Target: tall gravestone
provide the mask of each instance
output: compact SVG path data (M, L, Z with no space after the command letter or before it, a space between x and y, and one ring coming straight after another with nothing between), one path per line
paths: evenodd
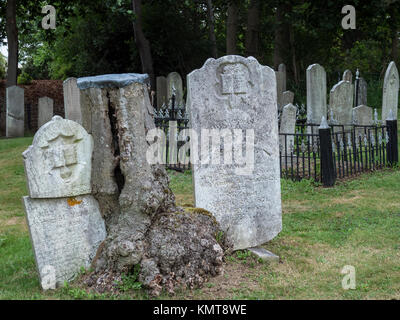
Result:
M163 104L167 105L167 81L166 77L162 76L160 76L156 78L156 87L157 97L156 95L157 101L157 108L160 109L163 105Z
M356 107L359 106L363 105L366 106L367 104L367 83L365 79L361 77L356 81L355 87L356 86L354 90L355 90L355 103Z
M395 62L391 61L386 71L384 79L383 91L382 106L382 120L385 121L388 117L391 109L393 111L393 115L395 119L397 119L398 109L398 102L399 80L399 74Z
M285 105L282 100L283 100L283 94L286 90L286 65L282 63L278 66L278 71L275 72L277 85L277 102L279 111L281 111L284 105Z
M39 128L43 125L48 122L52 119L54 111L54 106L53 108L54 103L53 99L52 99L48 97L40 97L38 101L38 128Z
M232 243L235 250L258 246L272 239L280 232L282 227L280 181L278 125L277 121L276 80L274 69L260 65L255 58L231 55L216 59L208 59L201 69L195 70L187 76L188 90L188 105L191 126L201 140L208 139L206 133L201 129L213 129L215 134L219 133L226 139L231 133L234 138L233 161L225 160L224 156L231 148L212 144L212 158L218 155L222 161L212 161L207 165L210 156L209 149L204 150L205 144L201 146L201 159L193 165L193 174L196 206L210 211L216 218ZM246 150L246 161L240 162L241 151L239 146ZM191 155L199 151L191 138Z
M284 93L283 91L282 98L282 105L285 106L288 104L293 104L294 100L294 93L291 91L285 91Z
M17 86L12 86L7 88L6 89L6 109L7 107L6 116L6 137L24 137L24 89Z
M341 125L346 125L344 129L348 129L352 122L353 95L353 86L350 82L342 80L333 87L330 92L330 109L337 123Z
M82 115L80 97L80 92L77 86L77 79L72 77L65 80L63 83L64 104L65 116L66 119L72 120L82 125Z
M286 147L288 151L290 145L294 146L294 137L296 122L296 117L297 109L292 103L285 105L283 108L279 132L281 133L292 134L287 136L285 140L285 136L281 135L280 136L280 145L284 148Z
M326 101L327 97L326 73L323 67L318 64L313 64L308 67L306 72L307 90L307 123L319 124L323 116L326 117L327 113L327 105Z
M178 106L184 105L183 100L183 85L181 76L176 72L172 72L168 74L167 79L167 102L172 96L175 88L175 104Z
M93 147L92 137L77 123L55 116L52 120L41 127L35 135L32 145L23 153L29 196L24 197L23 200L37 267L42 287L46 289L54 288L74 278L79 272L82 267L88 268L97 251L99 245L106 237L105 225L101 215L97 201L91 196L91 159Z

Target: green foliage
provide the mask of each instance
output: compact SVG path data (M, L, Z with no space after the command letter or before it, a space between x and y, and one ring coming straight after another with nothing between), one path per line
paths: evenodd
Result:
M28 73L24 72L22 72L18 77L18 84L22 85L26 85L31 84L31 83L33 79Z
M0 79L4 79L6 76L6 70L7 62L5 58L1 53L0 55Z
M123 274L122 277L121 282L117 283L119 291L126 292L132 290L138 290L142 288L142 283L139 282L138 279L140 271L140 265L138 264L136 265L135 265L131 273L127 274Z

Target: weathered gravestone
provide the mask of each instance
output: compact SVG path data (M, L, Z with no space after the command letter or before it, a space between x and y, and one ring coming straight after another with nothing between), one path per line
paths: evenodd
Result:
M175 105L177 106L181 106L184 104L183 99L183 88L182 79L178 72L172 72L168 74L167 79L167 102L172 96L175 91Z
M94 147L91 184L93 196L99 201L100 211L105 218L108 234L93 263L96 272L88 279L88 285L100 290L107 289L126 272L140 264L139 280L155 294L159 294L163 287L171 291L177 285L186 285L193 287L201 284L211 275L221 273L223 252L215 237L219 230L218 226L212 216L194 208L192 213L188 213L176 206L174 195L168 185L168 176L164 167L151 161L147 156L151 146L162 140L163 130L154 128L154 111L150 103L148 91L149 77L145 74L118 74L79 78L78 85L81 90L83 117L83 125L94 138Z
M282 100L283 100L283 94L286 90L286 68L285 64L281 63L278 67L278 71L275 72L276 77L277 89L277 102L279 111L281 111L284 105L285 105Z
M292 134L287 136L280 135L280 145L288 150L290 146L294 146L294 137L296 122L296 118L297 108L292 104L288 104L283 107L279 132L281 133Z
M355 103L356 107L359 106L363 105L366 106L367 104L367 83L365 79L361 77L357 80L356 79L355 88Z
M53 116L53 103L54 105L53 99L52 99L48 97L40 97L38 101L38 128L39 128L43 125L51 120Z
M100 213L98 203L90 194L91 190L90 185L91 159L93 145L91 136L78 124L70 120L65 120L56 115L52 120L41 127L36 134L32 144L23 154L29 192L29 196L23 198L30 233L41 283L44 289L54 288L74 278L79 272L81 267L88 268L100 244L106 237L105 225Z
M67 79L63 82L64 108L65 112L65 118L76 122L82 125L82 116L80 98L80 92L77 86L77 79L72 77Z
M208 139L202 129L214 129L214 133L219 134L228 139L233 130L234 144L232 161L226 161L224 156L233 150L229 146L212 145L213 155L224 159L221 163L217 161L207 164L210 154L203 143L201 147L202 158L193 165L193 174L196 206L207 210L214 214L236 250L258 246L272 239L280 232L282 227L281 207L278 127L277 119L276 82L275 72L271 68L260 65L254 57L245 58L231 55L216 59L208 59L202 68L194 71L188 75L188 105L191 126L200 139ZM246 148L246 160L240 161L242 148ZM191 154L197 153L197 149L192 139ZM241 137L242 133L246 138L246 147Z
M326 117L327 113L326 94L327 94L326 79L326 73L323 67L318 64L313 64L308 67L306 72L307 88L307 123L319 124L323 116Z
M357 125L373 125L374 121L373 120L373 112L372 108L364 105L360 105L352 109L353 115L353 123Z
M282 103L283 107L289 104L293 104L294 100L294 93L291 91L284 91L282 95Z
M24 137L24 89L17 86L12 86L7 88L6 89L6 109L7 107L6 116L6 137Z
M352 83L352 80L353 76L351 71L347 69L347 70L344 71L342 80L345 81Z
M382 120L385 121L389 116L390 110L392 110L394 118L397 119L398 109L398 102L399 80L399 74L395 62L391 61L386 71L384 79L383 91L382 106Z
M167 81L166 77L162 76L160 76L156 78L156 87L157 97L156 95L157 101L157 108L160 109L163 105L163 104L167 105Z
M336 121L338 125L345 125L345 130L349 129L352 122L353 93L353 86L350 82L342 80L333 87L330 92L330 107L331 113ZM336 129L339 130L339 128Z

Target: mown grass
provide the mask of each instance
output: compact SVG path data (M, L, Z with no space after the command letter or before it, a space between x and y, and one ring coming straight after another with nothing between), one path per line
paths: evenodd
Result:
M350 181L340 182L333 188L324 188L306 180L299 182L282 180L283 230L274 240L264 246L281 257L281 262L273 264L262 263L246 252L237 252L226 258L224 274L210 280L201 290L179 290L173 298L165 294L158 298L213 299L400 299L400 192L400 171L394 168L363 175ZM148 295L132 280L132 287L125 285L122 296L89 294L74 282L65 288L44 292L40 290L32 248L22 206L21 197L27 194L21 154L31 142L32 137L10 140L0 139L0 299L148 299ZM172 188L180 205L190 205L194 203L192 181L190 172L181 173L169 172ZM344 275L340 272L345 265L353 265L356 271L356 290L343 290L341 284Z

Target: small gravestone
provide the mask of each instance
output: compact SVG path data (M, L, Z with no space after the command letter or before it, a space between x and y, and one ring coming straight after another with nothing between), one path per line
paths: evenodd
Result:
M289 146L294 144L294 137L296 122L296 116L297 108L292 104L288 104L283 107L283 109L281 117L280 130L278 131L282 134L284 133L287 134L291 134L286 136L286 140L284 135L281 135L280 136L280 145L284 148L288 149L289 151Z
M53 103L54 105L53 99L52 99L48 97L40 97L38 101L38 128L39 128L43 125L51 120L53 116Z
M182 79L178 72L172 72L168 74L167 79L167 101L171 98L174 92L175 92L175 106L182 106L183 104L183 88Z
M80 98L80 92L77 86L77 79L72 77L67 79L63 82L64 108L65 112L65 118L76 122L82 125L82 116Z
M209 149L204 150L206 144L201 146L201 159L193 165L193 174L196 206L207 210L213 214L228 237L232 241L234 250L255 247L272 239L282 230L280 179L278 123L277 119L276 82L275 72L271 68L260 65L256 59L231 55L216 59L208 59L201 69L196 70L188 75L188 105L191 126L201 141L208 138L202 129L214 129L214 138L220 134L225 139L232 134L234 138L233 161L225 160L225 156L232 149L218 143L212 144L212 159L216 155L221 161L213 161L209 163ZM191 138L191 155L199 154L199 150ZM240 158L245 149L244 161Z
M306 72L307 88L307 123L319 124L323 116L326 117L327 113L327 109L326 98L327 94L326 79L326 73L323 67L318 64L313 64L308 67Z
M358 83L356 80L355 89L355 99L356 99L355 103L356 107L359 106L363 105L366 106L367 104L367 83L365 79L361 77L358 79Z
M282 105L285 106L289 104L293 104L294 100L294 93L291 91L284 91L282 95Z
M346 131L350 126L352 122L353 93L353 86L350 82L342 80L333 87L330 92L330 107L331 113L336 121L338 125L345 125Z
M91 157L93 148L92 138L80 125L70 120L65 120L56 115L52 120L41 127L36 134L31 145L23 154L26 175L28 184L29 196L23 198L25 210L41 284L44 289L54 288L74 278L82 267L88 268L100 244L106 237L105 225L101 216L98 203L90 194Z
M7 107L6 116L6 137L24 137L24 89L17 86L12 86L7 88L6 89L6 109Z
M386 71L384 79L383 91L382 106L382 120L385 121L389 116L390 110L392 110L394 118L397 119L398 107L398 102L399 80L399 74L395 62L392 61L389 65Z
M342 80L345 81L352 83L352 78L353 76L351 71L347 69L347 70L344 71Z
M162 76L160 76L156 78L156 93L157 105L157 109L160 109L163 105L163 104L167 105L167 81L166 77Z
M353 109L353 123L357 125L373 125L373 112L372 108L364 105L361 105L354 108Z

